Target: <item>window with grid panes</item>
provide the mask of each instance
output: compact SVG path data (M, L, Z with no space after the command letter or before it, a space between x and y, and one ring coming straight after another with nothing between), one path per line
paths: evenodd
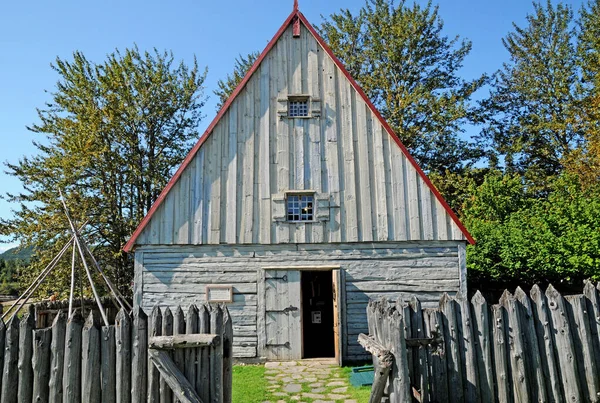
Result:
M287 208L287 221L314 221L314 195L298 194L288 194L286 202Z
M290 98L288 102L288 117L309 117L309 103L308 99L298 99Z

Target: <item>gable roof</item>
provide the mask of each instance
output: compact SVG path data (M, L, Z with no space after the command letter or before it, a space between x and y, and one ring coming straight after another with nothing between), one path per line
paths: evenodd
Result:
M334 55L332 50L300 11L295 3L294 9L284 22L250 69L222 107L198 141L185 158L180 166L156 200L123 249L126 253L132 251L136 241L148 224L171 190L177 182L186 168L192 161L200 148L212 133L214 129L257 70L263 61L289 26L294 23L294 30L299 29L299 24L302 23L337 66L379 121L385 130L400 148L402 152L434 195L463 234L470 244L474 244L475 240L464 226L436 188L380 113L356 81L350 74L340 60Z

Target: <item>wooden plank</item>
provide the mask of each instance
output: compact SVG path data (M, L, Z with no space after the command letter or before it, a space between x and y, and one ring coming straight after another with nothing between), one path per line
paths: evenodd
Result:
M499 403L512 402L513 400L511 377L509 371L509 349L507 341L506 322L506 309L500 304L492 306L494 349L494 359L497 390L497 398Z
M192 184L193 188L193 198L192 202L193 220L192 236L191 240L192 244L202 244L204 240L203 235L203 223L205 219L204 215L205 195L204 173L205 155L205 148L201 147L195 157L195 171Z
M443 344L432 349L431 358L430 396L432 400L436 399L437 401L442 402L448 401L448 379L447 366L444 358L447 353ZM443 339L444 331L443 326L444 326L441 312L437 309L430 311L429 322L429 330L428 337L436 337L441 336Z
M150 403L159 403L160 399L160 374L157 368L153 366L150 358L148 358L148 380L147 401ZM155 306L151 313L149 325L148 346L150 348L154 348L151 343L152 340L162 335L162 312L159 306Z
M65 347L63 386L63 397L65 402L77 402L81 401L81 384L82 374L81 370L82 356L82 331L85 319L77 312L67 321Z
M471 300L472 312L475 354L477 360L478 382L480 398L483 403L489 402L493 403L495 394L494 387L494 379L492 353L492 338L490 333L491 327L488 304L481 293L477 291Z
M462 367L464 368L463 376L465 391L465 401L470 402L480 401L481 399L479 390L478 371L473 328L469 302L465 294L458 293L456 299L457 316L461 315L458 321L459 329L459 342Z
M150 350L149 355L150 359L155 367L159 370L160 373L174 393L178 400L183 403L204 403L200 399L192 386L187 379L171 359L166 352L157 350Z
M509 353L514 397L515 401L520 402L530 401L531 392L530 381L530 375L527 370L525 345L523 339L523 331L514 296L506 290L500 300L500 304L506 309L508 322L507 331L509 342Z
M149 338L149 348L165 350L184 349L190 348L211 347L220 343L221 341L221 336L214 334L189 334L185 335L155 336Z
M47 403L49 399L50 362L50 348L52 332L51 328L40 330L34 330L34 344L32 362L32 367L34 376L33 383L33 401L43 403Z
M600 297L596 288L590 281L586 281L584 288L584 295L586 299L587 306L587 310L589 313L589 320L590 332L596 368L600 368Z
M162 318L162 333L161 333L163 337L173 335L173 316L172 312L168 306L163 313ZM168 386L164 378L161 376L160 385L160 403L171 403L173 395L171 390ZM173 359L174 353L168 354L171 359Z
M459 335L458 330L459 324L456 316L455 301L450 298L445 292L440 300L440 310L444 318L444 336L446 356L447 361L449 393L449 400L453 402L463 402L465 398L464 393L461 358L459 348Z
M546 297L548 302L549 312L552 320L553 326L554 341L556 346L556 351L558 359L558 367L560 371L565 401L578 401L581 397L581 389L578 377L579 375L571 329L568 319L565 303L563 298L551 284L546 291Z
M376 218L375 222L377 230L377 240L381 241L385 241L389 239L388 223L387 204L388 200L386 188L386 179L383 142L383 136L388 136L388 133L380 126L376 124L373 131L373 151L374 177ZM358 100L356 104L362 104L363 100Z
M391 201L393 204L394 235L393 239L397 241L404 241L408 239L407 234L407 216L404 174L404 170L405 158L401 152L397 147L391 147L390 152L391 156L392 176L392 191L394 196Z
M558 403L562 403L563 399L560 376L556 360L552 321L549 311L547 301L545 295L537 285L534 285L530 292L531 299L533 304L532 311L536 332L538 349L540 353L541 367L544 373L544 378L549 381L546 383L548 396Z
M192 348L184 350L185 359L184 374L193 389L196 387L196 370L197 350ZM186 335L197 334L199 326L198 321L198 307L194 304L189 306L186 318Z
M228 213L223 215L225 231L225 239L226 243L233 244L237 243L237 221L236 217L237 201L237 168L238 160L237 156L238 124L238 106L239 102L234 102L230 107L229 114L228 146L226 156L226 162L224 166L226 175L224 179L226 184L225 205L225 209Z
M513 297L517 300L517 306L521 324L524 345L525 355L528 359L525 363L527 366L528 375L530 378L531 398L536 401L548 401L547 388L539 350L531 303L525 292L518 286Z
M101 366L101 371L100 375L101 379L101 387L102 403L116 403L116 341L115 326L103 326L101 330L102 335L101 340L101 358L100 362Z
M406 178L407 187L406 192L408 199L408 203L407 210L409 214L409 218L410 240L418 240L422 239L421 226L421 218L419 209L420 205L419 194L420 194L419 190L420 178L412 165L405 164L406 170Z
M270 60L266 58L261 64L260 69L260 84L259 89L260 93L259 100L260 110L258 116L259 121L258 142L259 149L258 172L258 179L259 221L258 225L259 235L259 243L263 244L267 244L271 242L271 224L272 220L270 203L271 199L270 182L270 139L269 127L270 99L269 95L270 83Z
M146 394L147 390L148 376L148 351L147 347L148 333L148 318L146 314L140 307L135 307L133 313L132 346L132 367L131 371L132 387L132 403L145 403L147 398Z
M222 380L223 384L223 403L232 403L232 384L233 346L233 328L232 319L225 304L222 308L223 312L223 328L222 332L223 338L223 376Z
M371 200L373 192L370 171L374 167L368 162L370 161L368 140L373 136L372 130L367 130L367 107L360 101L357 106L357 124L360 129L357 133L358 146L356 150L358 165L361 168L357 177L359 185L357 188L357 192L360 202L360 227L361 241L373 241L374 228L372 219L373 209L371 204Z
M120 403L129 403L131 400L132 348L131 344L132 326L130 316L124 310L120 310L116 316L115 325L116 358L115 363L116 371L116 401Z
M50 352L51 356L50 362L49 397L49 403L62 403L63 399L63 376L65 360L65 352L66 348L65 344L66 332L66 314L61 309L54 319L52 326L52 331Z
M196 370L196 390L201 399L207 403L210 399L210 379L209 375L210 371L210 365L209 358L210 348L201 348L197 350L198 359L198 364ZM205 335L209 334L211 330L210 323L210 316L209 305L205 303L199 307L198 318L198 330L200 334Z
M92 403L101 401L100 375L100 356L101 354L99 320L94 311L91 311L85 322L82 332L82 397L88 402Z
M429 378L428 373L429 364L427 360L427 346L420 346L417 348L412 348L414 364L413 381L417 387L421 397L422 401L429 401ZM411 317L411 338L417 338L421 339L426 338L421 303L417 297L413 296L410 301Z
M572 295L566 297L567 304L566 305L569 318L573 332L573 339L578 367L579 371L578 376L581 383L581 387L585 401L597 401L600 397L600 390L598 382L598 369L594 357L592 337L589 322L589 317L586 300L583 295Z
M19 372L18 389L18 402L31 402L33 389L33 371L32 366L33 344L33 331L35 327L35 313L32 305L30 305L29 312L24 316L19 324L19 349L18 368Z
M356 175L354 162L355 157L353 133L356 129L352 107L352 100L354 92L350 84L347 80L342 80L339 84L341 106L340 123L341 132L340 141L342 159L341 176L340 180L343 184L343 195L341 207L342 224L342 241L349 242L358 242L358 222L356 192L356 184L355 179Z
M219 343L218 345L214 345L210 350L210 375L209 373L211 391L210 402L215 403L223 403L224 399L223 390L223 344ZM220 306L212 304L210 312L210 326L211 332L222 334L223 328L223 312Z

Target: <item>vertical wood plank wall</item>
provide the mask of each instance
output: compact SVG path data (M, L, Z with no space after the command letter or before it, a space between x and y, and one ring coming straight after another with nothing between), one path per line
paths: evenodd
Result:
M196 155L138 240L138 244L261 244L439 240L463 240L464 236L409 161L347 79L303 25L300 38L292 38L291 27L284 33ZM272 200L288 190L314 190L329 197L329 219L310 223L290 223L273 220ZM320 104L320 116L294 119L280 116L280 110L289 94L307 94Z
M263 312L258 312L258 293L265 268L274 266L291 269L295 267L339 267L344 273L345 283L342 287L346 302L342 308L343 322L343 349L346 360L365 359L369 357L356 341L359 333L368 331L366 313L367 300L382 297L397 299L416 295L425 306L434 306L443 292L454 294L459 290L459 248L465 242L459 241L431 241L427 242L379 242L375 243L318 245L308 244L284 245L260 245L144 246L137 249L136 254L140 268L136 275L136 304L148 311L157 305L175 307L205 301L206 284L225 284L233 286L233 303L226 304L232 318L234 335L233 354L239 358L251 358L257 356L257 320L264 326Z

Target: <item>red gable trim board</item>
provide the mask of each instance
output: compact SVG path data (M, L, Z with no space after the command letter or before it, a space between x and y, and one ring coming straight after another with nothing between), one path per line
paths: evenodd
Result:
M185 169L191 162L200 148L212 132L218 123L258 68L266 56L271 50L290 24L297 25L299 21L305 26L334 62L378 119L409 161L467 239L469 243L475 244L475 240L464 226L436 188L402 143L398 137L351 75L325 42L308 21L304 15L295 7L264 50L232 94L228 99L204 133L188 154L174 175L160 194L123 249L126 252L131 252L137 239L148 224L156 211L162 203L170 191L177 182Z

